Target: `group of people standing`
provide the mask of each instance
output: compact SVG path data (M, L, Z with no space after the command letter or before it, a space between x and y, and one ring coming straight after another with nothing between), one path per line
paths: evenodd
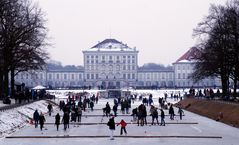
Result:
M38 111L37 108L33 114L33 119L35 124L35 128L39 127L38 126L39 123L40 125L40 130L42 130L45 122L46 120L43 113L41 111L40 115Z
M40 126L40 130L42 131L44 127L44 124L46 121L45 117L42 111L40 114L37 109L36 109L33 114L33 121L34 119L35 128L38 128L38 123ZM52 110L53 112L53 107L51 103L49 103L47 107L49 115L50 117L51 115Z
M81 98L80 96L78 103L75 102L75 100L69 99L66 104L64 101L60 101L59 107L63 112L63 116L61 116L58 112L55 116L55 125L58 132L59 128L59 127L62 122L64 125L64 130L68 130L66 129L69 128L70 121L79 122L81 122L82 111L85 111L87 107L91 109L93 112L94 102L96 102L95 97L88 98L86 97ZM149 113L152 118L152 120L151 125L160 125L165 126L165 113L163 109L163 104L165 103L163 98L159 99L160 109L153 105L152 94L148 100L152 100L149 104L148 104L143 101L142 102L139 106L133 109L132 110L133 121L137 122L138 127L139 126L143 126L148 124L147 119L147 105L151 104L150 105ZM109 117L109 122L108 120L107 124L111 132L110 138L114 140L113 133L116 128L116 126L120 125L121 127L120 131L120 135L127 134L127 130L126 129L127 123L122 118L119 123L115 123L115 122L114 118L118 116L117 110L118 112L118 106L121 106L121 110L120 108L122 114L129 114L129 108L131 107L131 103L130 98L125 98L121 99L114 99L114 104L112 109L113 109L114 114L115 115L111 114L111 108L109 103L108 101L103 109L104 113L105 116ZM42 130L44 126L44 123L46 120L43 113L41 111L40 115L36 109L33 115L33 118L35 122L35 128L37 128L39 123L40 125L40 130ZM170 119L173 120L175 115L173 105L170 105L169 110ZM52 104L50 102L47 107L49 115L50 117L53 110ZM179 106L179 111L178 111L180 118L181 119L182 119L183 111ZM159 115L161 118L161 122L159 122ZM93 102L93 106L92 104L91 102ZM98 98L97 101L98 103Z
M115 139L114 138L114 133L116 122L115 124L114 116L111 116L111 117L108 122L107 125L108 125L111 132L110 137L111 140ZM125 135L127 135L127 131L126 128L127 124L122 118L121 120L118 124L117 122L117 126L120 125L121 125L120 134L120 135L124 135L123 134L124 131Z
M133 121L136 121L137 119L137 124L138 126L142 126L147 125L147 110L145 105L143 104L140 105L132 110L132 115L130 116L133 116ZM150 108L150 115L152 118L152 120L151 125L155 125L155 122L154 122L156 119L156 122L159 126L158 115L159 117L158 108L153 105L151 105ZM160 115L161 117L161 121L160 125L166 126L165 125L165 114L163 109L160 109L161 113Z

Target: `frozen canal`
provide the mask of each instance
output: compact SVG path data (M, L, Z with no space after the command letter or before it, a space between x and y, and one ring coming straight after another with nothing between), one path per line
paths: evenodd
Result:
M135 145L133 144L142 145L148 144L153 145L202 145L238 145L239 139L239 129L229 126L219 122L185 111L185 115L181 121L177 115L175 120L170 120L168 115L166 117L166 126L155 125L151 126L151 116L147 116L148 126L138 126L132 122L132 116L128 115L120 116L121 114L119 110L119 116L114 119L116 123L123 119L128 122L127 129L128 134L120 136L120 126L116 126L115 135L115 140L110 140L109 137L110 132L107 125L108 119L107 117L102 117L102 109L108 101L112 108L113 99L100 99L99 103L95 105L95 109L92 113L90 110L83 112L82 123L93 123L81 125L77 124L70 124L70 128L66 131L63 130L63 125L60 126L60 130L56 132L56 128L54 125L54 116L59 111L55 110L52 116L45 115L46 121L45 129L41 131L33 125L24 128L10 135L9 138L0 138L0 145L62 145L60 144L68 145L76 144L99 145L112 145L110 144L121 145ZM141 102L137 101L131 106L134 108L138 106ZM158 107L157 98L156 96L154 99L156 107ZM168 110L165 110L165 114L168 114ZM177 114L177 110L175 107L175 111ZM149 113L149 107L147 107L148 111Z

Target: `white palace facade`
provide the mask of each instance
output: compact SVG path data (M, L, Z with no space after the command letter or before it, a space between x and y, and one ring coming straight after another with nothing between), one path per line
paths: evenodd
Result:
M191 57L195 52L197 48L193 47L175 62L173 63L173 67L168 69L139 69L138 62L138 55L139 51L135 48L136 47L132 48L121 42L114 39L105 39L104 41L100 42L94 46L83 51L84 61L84 68L80 69L69 70L54 70L46 69L42 71L32 73L28 72L22 72L15 76L15 81L19 83L24 83L28 87L33 87L38 85L42 85L47 87L58 88L64 88L90 86L94 88L100 87L104 89L109 88L147 87L168 88L173 88L200 87L211 87L220 86L220 80L216 78L207 78L195 84L190 77L190 76L193 71L193 67L194 63L191 59Z

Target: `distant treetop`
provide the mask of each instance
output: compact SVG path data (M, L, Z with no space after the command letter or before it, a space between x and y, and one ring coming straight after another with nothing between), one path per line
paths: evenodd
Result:
M47 66L48 70L52 70L63 71L71 71L82 70L85 68L82 66L68 65L63 66L61 63L62 62L55 61L51 61L47 63Z
M147 63L137 69L142 70L160 70L169 71L173 70L173 67L171 66L165 66L162 64L151 63Z

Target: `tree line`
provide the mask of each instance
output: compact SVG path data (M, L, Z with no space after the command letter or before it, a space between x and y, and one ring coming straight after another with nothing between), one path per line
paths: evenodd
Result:
M47 63L47 69L50 70L66 70L64 71L71 70L83 70L84 68L85 67L78 65L80 66L72 65L64 65L64 66L60 63L62 62L51 60L48 62Z
M171 66L164 66L163 64L149 63L145 63L147 64L142 64L144 65L138 68L141 69L151 69L166 70L173 70L173 67Z
M45 16L39 6L27 0L1 0L0 5L0 70L0 97L5 97L10 94L9 89L9 81L11 85L11 95L14 96L14 77L17 73L25 71L43 69L45 65L48 58L48 54L44 47L48 45L47 40L47 29L45 25L46 21Z
M209 10L209 13L197 26L194 30L193 35L198 38L200 43L198 44L198 48L200 52L194 59L196 59L196 63L194 68L194 72L192 74L192 78L196 81L212 76L216 77L220 77L222 84L222 93L224 98L228 98L230 94L230 86L233 85L233 93L236 98L236 92L239 76L239 0L228 0L225 5L218 5L212 4ZM234 84L230 84L230 80L232 80Z

